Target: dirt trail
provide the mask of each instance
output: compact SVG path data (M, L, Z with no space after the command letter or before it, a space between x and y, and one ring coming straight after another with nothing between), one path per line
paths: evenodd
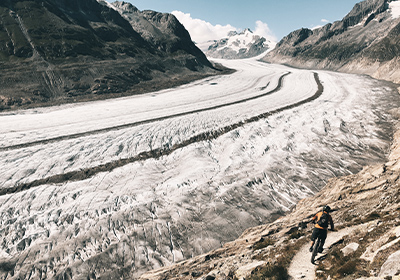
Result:
M290 279L296 280L299 279L304 279L311 280L315 279L315 272L316 266L311 263L311 254L309 251L310 244L308 241L307 244L302 247L294 257L289 267L288 272ZM363 225L359 225L333 232L329 231L324 247L324 250L322 254L318 254L316 258L316 262L318 263L318 258L325 254L329 254L328 248L333 244L341 240L344 236L348 235L352 232L357 229Z

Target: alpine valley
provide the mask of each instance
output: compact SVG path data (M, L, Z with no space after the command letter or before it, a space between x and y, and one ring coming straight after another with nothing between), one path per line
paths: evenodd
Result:
M0 5L0 254L0 278L5 280L40 279L243 280L270 279L400 279L400 138L399 51L400 1L368 0L361 2L342 20L314 30L300 29L286 36L274 47L248 30L213 43L208 57L194 44L184 26L171 14L139 10L130 3L87 0L1 0ZM326 204L331 207L336 232L329 232L324 251L317 256L317 266L310 263L309 242L311 231L310 218ZM262 59L248 57L266 52ZM258 41L256 49L246 43Z

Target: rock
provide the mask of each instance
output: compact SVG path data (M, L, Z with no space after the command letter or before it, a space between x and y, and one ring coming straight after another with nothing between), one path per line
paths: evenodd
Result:
M257 267L259 267L266 263L264 262L266 261L254 261L256 262L249 263L238 268L236 272L236 277L239 279L243 279L249 276L253 270Z
M184 51L184 52L192 55L203 64L211 68L211 64L207 59L204 53L201 52L192 41L190 35L183 25L178 21L174 15L167 13L161 13L148 10L140 11L130 3L118 1L111 4L122 14L124 18L128 20L132 26L142 37L146 41L157 49L169 54L173 54L179 51Z
M359 248L359 244L357 243L351 243L349 244L345 247L342 249L341 250L344 256L346 256L354 252Z
M390 276L399 275L400 273L400 250L390 255L386 262L382 265L379 275L379 277L383 277Z
M400 237L400 226L396 227L394 230L393 228L393 232L397 238Z
M202 272L194 271L191 273L192 278L193 277L198 277L202 275L203 273Z

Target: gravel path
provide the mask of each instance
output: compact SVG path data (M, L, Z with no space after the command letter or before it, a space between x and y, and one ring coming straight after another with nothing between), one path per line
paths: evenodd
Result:
M311 280L315 279L315 270L316 266L311 263L311 254L309 251L310 243L305 244L294 257L289 267L288 272L290 279L304 279ZM354 227L347 228L337 231L331 232L333 231L328 231L328 236L325 243L324 248L323 254L329 253L328 248L333 244L337 242L345 236L349 234L361 226L352 226ZM318 263L318 258L322 256L319 254L316 258L316 262Z

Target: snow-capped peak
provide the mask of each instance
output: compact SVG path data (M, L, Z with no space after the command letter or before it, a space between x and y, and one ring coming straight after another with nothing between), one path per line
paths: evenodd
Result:
M239 33L236 31L230 31L227 35L227 37L208 45L208 47L204 50L208 56L215 58L222 58L233 59L254 57L259 55L265 52L273 47L274 43L267 40L263 37L259 35L254 34L248 27Z

